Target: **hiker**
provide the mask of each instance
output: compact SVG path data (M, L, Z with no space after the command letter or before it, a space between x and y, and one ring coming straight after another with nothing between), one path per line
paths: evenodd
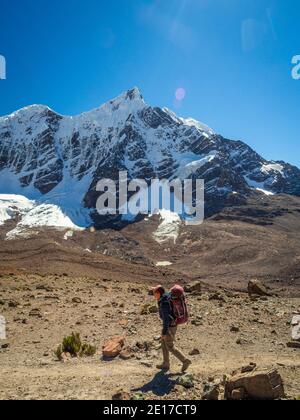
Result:
M170 368L170 353L171 353L182 362L182 373L186 372L192 362L179 351L175 346L175 342L177 329L177 325L187 322L187 310L181 320L175 318L172 302L172 293L166 293L165 289L160 285L153 289L154 296L158 303L160 317L163 322L163 327L161 340L163 356L163 363L157 366L157 369L168 371ZM182 294L182 299L184 299L183 289L179 286L175 286L176 291ZM185 306L185 299L184 304Z

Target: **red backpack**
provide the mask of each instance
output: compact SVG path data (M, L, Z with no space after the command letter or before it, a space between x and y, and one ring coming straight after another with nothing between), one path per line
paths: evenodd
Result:
M173 314L176 325L181 325L187 323L189 318L188 313L187 304L185 295L184 290L181 286L177 285L176 285L171 289L170 294L170 304Z

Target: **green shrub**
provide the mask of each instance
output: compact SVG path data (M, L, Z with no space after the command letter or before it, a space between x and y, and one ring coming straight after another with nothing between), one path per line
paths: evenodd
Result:
M95 355L96 351L96 347L89 344L83 344L83 345L80 352L80 357L86 356L87 357L91 357Z
M72 333L72 335L70 336L65 337L63 340L62 348L64 353L69 353L72 357L76 357L79 353L81 349L82 345L79 333Z
M58 346L54 353L57 359L61 361L64 353L68 353L73 357L90 357L95 355L96 351L96 347L92 345L86 343L82 343L79 333L73 333L69 336L66 336L63 340L62 344Z

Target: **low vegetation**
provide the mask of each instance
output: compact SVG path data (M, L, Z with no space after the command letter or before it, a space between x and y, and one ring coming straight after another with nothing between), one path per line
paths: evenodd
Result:
M69 336L64 337L62 343L57 348L54 353L58 360L62 360L64 355L69 355L72 357L91 357L95 355L96 351L96 347L90 344L82 343L79 333L73 333Z

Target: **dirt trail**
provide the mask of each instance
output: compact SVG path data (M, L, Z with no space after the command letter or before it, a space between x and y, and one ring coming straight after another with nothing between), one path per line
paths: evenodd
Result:
M19 398L24 399L63 399L67 398L74 399L110 399L114 390L123 389L129 391L144 390L159 398L169 398L174 384L174 380L180 373L179 365L175 364L169 373L163 375L154 369L143 368L135 361L116 361L104 365L94 360L92 363L77 362L63 365L59 364L42 367L16 367L12 370L1 366L0 387L0 397L11 399ZM226 360L215 360L210 362L206 360L194 362L189 371L200 381L210 377L222 378L223 372L231 372L238 369L248 361L242 358L239 360L226 358ZM296 363L288 358L279 358L266 355L255 359L257 363L265 368L277 367L286 383L288 393L297 392L297 384L291 383L289 377L294 372L295 376L300 370L300 361Z

